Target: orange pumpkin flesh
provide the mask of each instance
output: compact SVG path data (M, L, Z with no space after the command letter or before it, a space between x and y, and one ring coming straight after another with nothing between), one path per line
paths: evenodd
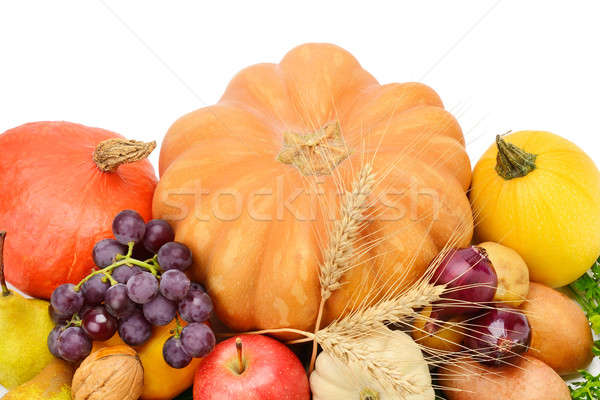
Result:
M55 287L66 282L76 283L88 274L94 266L91 255L92 249L96 241L112 236L111 229L112 219L122 209L135 209L146 219L151 218L151 200L156 181L152 166L147 160L121 165L113 172L102 172L93 161L94 150L99 143L107 139L122 137L115 133L104 130L66 122L38 122L25 125L6 131L0 137L0 229L10 232L12 239L5 244L6 279L20 290L34 297L49 298Z
M327 301L324 323L341 315L351 305L364 300L371 288L381 289L378 294L385 293L395 281L394 291L400 290L422 274L431 260L450 239L458 246L469 244L472 233L472 214L465 194L470 182L470 165L460 127L433 90L419 83L380 85L347 51L330 44L305 44L290 51L279 64L258 64L241 71L230 83L218 104L189 113L173 124L163 142L160 159L161 178L153 202L153 216L170 220L175 227L176 239L189 245L194 255L193 277L205 284L214 301L218 317L231 328L241 330L287 327L312 330L320 301L318 270L333 214L338 209L338 187L349 188L365 160L370 160L379 180L372 197L383 196L386 202L370 209L378 215L361 233L356 246L365 246L358 265L343 277L344 285ZM368 302L378 298L371 292ZM369 247L375 238L382 241Z

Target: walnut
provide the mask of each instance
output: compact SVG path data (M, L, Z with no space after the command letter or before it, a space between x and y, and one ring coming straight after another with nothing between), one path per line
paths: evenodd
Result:
M135 351L127 346L116 346L103 348L91 354L86 358L75 372L72 383L72 399L77 400L137 400L141 395L143 388L143 367Z

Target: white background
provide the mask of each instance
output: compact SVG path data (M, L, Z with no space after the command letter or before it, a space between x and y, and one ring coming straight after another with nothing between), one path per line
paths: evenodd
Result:
M170 124L182 114L217 101L229 79L240 69L256 62L277 62L290 48L308 41L332 42L346 48L381 82L419 80L435 88L463 126L473 162L490 145L495 134L509 130L536 129L553 131L579 144L599 163L600 63L600 7L597 1L521 1L517 0L429 1L307 1L295 2L239 1L201 1L1 0L0 5L0 131L35 120L67 120L110 129L135 139L160 141ZM156 165L158 150L151 158Z

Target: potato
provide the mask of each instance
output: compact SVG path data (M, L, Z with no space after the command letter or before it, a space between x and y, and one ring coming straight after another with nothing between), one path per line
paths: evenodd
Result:
M515 362L515 366L488 367L471 360L458 363L445 367L440 371L442 375L439 382L449 400L571 400L570 392L566 384L557 373L541 361L529 356L526 356Z
M412 335L413 339L421 346L434 349L451 352L457 351L461 349L460 345L464 338L464 327L460 324L466 317L453 317L446 321L443 321L435 319L435 314L432 318L432 307L425 307L415 319Z
M517 307L521 305L525 299L529 290L529 270L524 260L515 250L494 242L485 242L476 246L484 248L496 272L498 279L498 287L494 299L495 302L502 303L509 306Z
M561 375L569 374L586 367L591 361L593 357L592 351L593 337L588 321L581 307L575 302L563 294L547 286L531 282L530 289L527 300L521 308L527 316L532 330L532 339L529 354L543 361Z

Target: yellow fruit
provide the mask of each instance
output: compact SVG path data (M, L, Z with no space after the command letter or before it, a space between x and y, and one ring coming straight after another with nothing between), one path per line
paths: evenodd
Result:
M565 139L551 133L539 131L520 131L497 139L496 145L490 147L475 166L470 197L474 213L478 220L476 226L476 237L482 241L494 241L514 249L521 255L529 267L531 280L555 287L566 285L577 279L589 268L600 254L600 173L592 160L577 146Z
M55 358L37 375L29 381L15 388L5 395L1 400L71 400L71 390L70 386L73 375L73 367L66 362Z
M437 320L432 314L432 307L425 307L415 319L412 335L413 339L421 346L426 348L451 352L455 352L461 350L461 344L464 338L464 328L461 324L465 318L461 316L451 318L447 321Z
M54 325L49 315L48 310L49 303L45 301L36 299L27 299L14 292L9 291L4 280L2 254L5 232L0 232L0 283L1 287L0 300L0 384L9 389L16 387L28 381L34 377L54 358L49 351L47 345L47 338Z
M164 360L162 351L165 341L172 335L170 331L176 329L176 324L174 320L170 324L162 327L155 327L151 338L142 346L135 347L136 351L144 369L144 386L141 399L146 400L169 400L175 397L193 384L194 375L195 371L202 359L195 357L187 367L180 369L175 369L169 366ZM94 342L93 348L92 352L108 346L126 345L116 333L112 338L105 342ZM181 321L182 326L186 325L185 321Z
M162 351L164 343L171 335L170 331L176 328L175 322L172 322L166 326L155 328L152 338L145 344L138 348L138 354L144 367L144 389L141 398L145 400L170 400L192 385L195 371L202 359L195 357L187 367L180 369L175 369L169 366L164 360Z

